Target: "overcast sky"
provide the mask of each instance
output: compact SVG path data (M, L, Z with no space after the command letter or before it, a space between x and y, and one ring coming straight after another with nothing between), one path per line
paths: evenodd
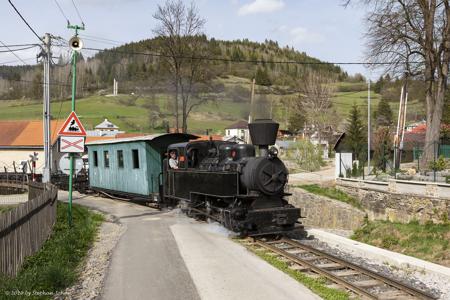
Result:
M195 0L201 15L207 20L205 27L206 34L210 37L227 40L248 38L253 41L275 40L282 46L289 45L310 55L326 61L341 62L351 62L362 61L364 48L363 34L364 30L364 11L359 7L343 8L341 0ZM156 25L152 17L158 4L164 0L74 0L87 27L83 34L124 42L136 41L152 37L152 30ZM54 0L11 0L40 35L48 32L69 39L73 33L66 28L66 22ZM20 19L6 0L0 2L0 40L6 44L33 43L39 41ZM72 23L81 23L73 6L71 0L58 0L64 12ZM37 50L18 52L21 58L32 62ZM342 66L351 73L360 72L367 76L367 71L361 66ZM85 39L87 46L105 48L113 45L106 43L101 43ZM18 59L10 53L0 53L0 63Z

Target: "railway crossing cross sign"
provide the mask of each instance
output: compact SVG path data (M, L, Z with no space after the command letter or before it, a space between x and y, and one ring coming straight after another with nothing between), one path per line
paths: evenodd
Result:
M60 136L60 152L67 153L83 153L84 151L85 138L82 136Z
M86 136L86 132L81 122L74 111L72 111L60 129L58 133L59 136L79 136L84 137Z

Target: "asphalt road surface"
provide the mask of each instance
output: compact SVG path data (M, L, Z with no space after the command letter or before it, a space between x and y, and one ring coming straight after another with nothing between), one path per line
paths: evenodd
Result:
M114 250L102 293L102 299L108 300L147 299L163 300L180 299L186 300L193 299L215 300L226 299L259 299L278 299L285 300L300 299L321 299L303 286L282 272L273 267L228 238L228 232L218 224L200 223L186 217L177 211L162 212L145 206L97 197L84 197L74 194L74 203L85 205L97 210L113 215L125 226L125 231ZM60 200L67 200L67 192L60 192Z

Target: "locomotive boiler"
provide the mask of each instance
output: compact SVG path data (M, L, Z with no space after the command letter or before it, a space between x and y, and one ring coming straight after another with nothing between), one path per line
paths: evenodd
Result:
M173 144L168 147L168 152L176 152L178 159L178 169L171 169L166 158L163 164L163 201L167 203L179 202L188 215L197 218L209 218L219 222L229 229L242 235L254 235L277 234L287 232L299 227L300 209L291 206L285 198L290 195L284 191L288 180L288 170L282 161L278 158L276 149L268 147L275 144L279 124L269 120L257 120L248 125L252 144L241 144L219 141L196 141Z

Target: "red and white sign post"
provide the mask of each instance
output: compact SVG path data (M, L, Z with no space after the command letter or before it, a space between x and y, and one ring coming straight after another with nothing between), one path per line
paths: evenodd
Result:
M58 133L60 145L60 152L69 153L70 162L69 165L69 203L68 212L69 226L72 226L72 190L74 162L74 153L84 153L84 148L86 132L82 124L74 111L73 110L60 129ZM73 108L74 110L74 103Z
M81 122L77 116L75 112L71 112L71 113L66 120L60 129L58 133L60 137L60 152L67 153L84 153L84 147L86 132Z

